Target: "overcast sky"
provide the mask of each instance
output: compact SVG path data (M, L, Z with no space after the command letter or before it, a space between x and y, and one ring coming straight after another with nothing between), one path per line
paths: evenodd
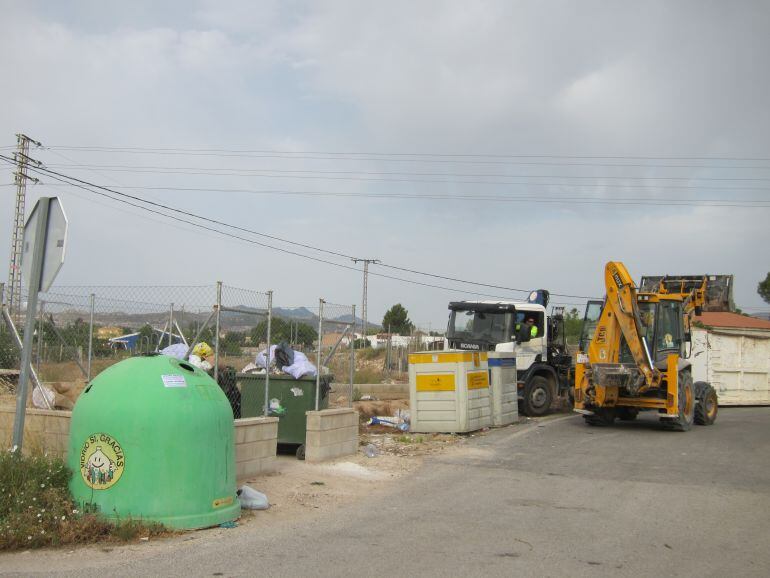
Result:
M12 147L20 130L50 147L31 152L53 170L245 228L346 255L375 259L400 267L513 288L544 288L567 295L602 296L604 262L621 259L636 279L646 274L733 273L738 306L769 310L755 290L770 268L768 219L770 202L770 2L621 2L296 2L210 1L188 2L20 2L0 1L1 147ZM28 208L41 195L60 195L70 220L69 255L56 284L207 284L219 280L240 287L273 291L281 306L315 305L319 297L343 304L360 303L362 273L308 260L193 228L45 178L28 192ZM521 294L469 285L373 266L370 271L453 288L433 289L371 275L368 318L379 323L388 306L400 301L420 326L444 329L448 300L483 298L464 291L520 298ZM14 186L1 186L0 258L9 255ZM213 155L83 150L75 147L218 149ZM347 258L271 241L274 245L352 267ZM0 184L12 183L12 168L0 164ZM554 300L578 304L579 297ZM150 187L198 189L169 191Z

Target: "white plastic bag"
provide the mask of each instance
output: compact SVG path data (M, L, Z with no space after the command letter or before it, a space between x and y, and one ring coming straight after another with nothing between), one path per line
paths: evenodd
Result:
M183 343L177 343L166 347L160 351L160 354L176 358L177 359L183 359L188 349L187 345Z
M289 366L283 366L281 370L286 373L297 379L305 376L310 377L315 377L316 373L316 367L310 362L305 354L298 351L294 351L294 363ZM256 357L256 365L262 367L266 367L266 351L262 350ZM270 346L270 361L272 364L275 360L275 351L276 345Z
M290 366L285 366L281 369L286 373L292 375L295 379L299 379L304 376L313 377L316 375L316 367L310 362L305 354L296 350L294 353L294 363Z
M237 491L238 499L243 509L261 510L265 510L269 508L269 503L266 495L246 485L242 485Z
M55 393L51 389L44 385L39 386L41 387L34 387L32 394L32 403L36 408L45 409L50 409L54 407L55 401Z

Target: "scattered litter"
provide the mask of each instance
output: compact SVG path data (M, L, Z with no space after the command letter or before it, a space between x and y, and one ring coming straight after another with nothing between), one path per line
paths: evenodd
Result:
M375 396L369 395L365 395L360 398L360 401L378 401L378 398Z
M365 447L364 451L365 455L369 458L373 458L377 456L379 452L374 444L369 444Z
M149 537L140 537L140 541L149 541Z
M269 402L269 415L275 415L280 416L285 415L286 409L281 405L280 400L276 398L272 398Z
M237 491L237 496L242 508L247 509L260 510L264 510L268 509L270 505L267 496L264 494L255 490L247 485L242 485Z
M321 481L314 481L309 484L311 485L315 485L320 486L325 485L325 482Z
M32 397L33 404L36 408L45 409L53 408L55 403L55 394L51 389L44 385L33 388Z
M367 425L381 425L398 429L401 431L408 431L409 427L409 424L405 422L399 422L397 418L392 418L388 416L373 416L367 423Z
M228 521L220 524L219 527L224 528L230 529L235 528L237 527L237 523L233 521Z

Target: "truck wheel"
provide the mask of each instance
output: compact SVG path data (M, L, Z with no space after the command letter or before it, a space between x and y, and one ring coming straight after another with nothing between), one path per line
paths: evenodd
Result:
M614 408L601 408L594 410L594 415L583 415L586 424L597 427L605 427L613 425L616 416L616 412Z
M689 372L684 372L679 375L679 385L678 398L679 414L675 419L667 420L669 427L676 431L689 431L694 423L695 399L692 377Z
M616 409L616 414L618 419L625 421L632 421L636 419L639 412L638 408L632 407L621 407Z
M541 376L533 376L525 386L523 403L525 415L538 417L544 415L548 412L551 406L553 398L553 393L549 381L545 378Z
M711 385L705 382L697 382L694 384L696 404L694 412L694 422L699 425L711 425L715 422L718 411L718 400L716 391Z

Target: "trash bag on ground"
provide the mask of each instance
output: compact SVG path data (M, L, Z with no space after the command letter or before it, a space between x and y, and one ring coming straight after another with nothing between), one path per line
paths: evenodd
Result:
M269 502L266 495L246 485L242 485L237 491L238 499L243 509L261 510L265 510L269 508Z

